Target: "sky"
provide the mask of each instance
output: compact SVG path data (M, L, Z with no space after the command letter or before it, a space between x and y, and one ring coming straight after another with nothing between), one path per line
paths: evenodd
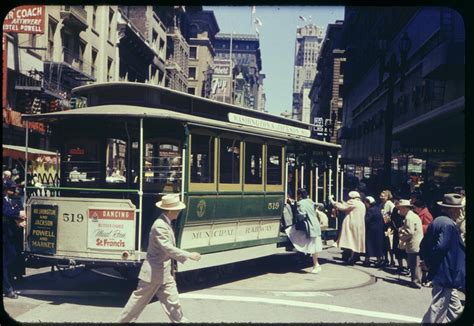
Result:
M278 115L285 111L291 112L292 98L294 57L296 33L296 29L310 22L308 17L311 16L311 22L316 25L322 27L326 30L328 24L344 19L344 6L256 6L255 16L262 22L262 26L258 26L262 61L262 71L266 76L264 83L264 88L266 95L266 103L265 108L269 113ZM255 34L255 26L252 21L252 8L248 6L204 6L203 10L212 10L218 23L221 33ZM304 16L308 20L304 22L299 16Z

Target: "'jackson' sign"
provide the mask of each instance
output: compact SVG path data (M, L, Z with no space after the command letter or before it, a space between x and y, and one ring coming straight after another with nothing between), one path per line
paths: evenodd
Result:
M310 137L311 131L308 129L299 128L291 126L273 122L259 119L251 117L240 115L232 113L229 113L228 116L230 122L258 128L290 134L299 136Z
M31 251L37 253L52 254L56 254L57 230L57 223L58 207L51 205L32 205L31 222L31 227L29 237Z
M132 209L117 209L95 208L90 208L88 211L88 248L112 250L134 250L135 244L135 211Z

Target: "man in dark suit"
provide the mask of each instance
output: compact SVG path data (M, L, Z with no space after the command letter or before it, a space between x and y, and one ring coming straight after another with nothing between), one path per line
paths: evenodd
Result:
M15 190L16 186L11 180L5 180L3 183L3 205L2 209L3 243L3 292L6 297L14 299L18 298L17 294L12 287L10 280L10 272L12 263L14 263L17 257L17 252L15 246L15 234L21 222L25 219L25 215L19 206L12 201L11 197Z
M463 307L457 293L458 289L465 290L465 248L458 229L455 222L458 217L463 207L462 198L459 194L445 194L443 200L438 202L439 205L447 216L440 216L434 219L428 227L426 234L420 245L420 257L423 261L421 267L428 270L428 280L432 281L433 286L432 293L432 302L428 310L423 317L423 323L444 323L452 321L458 317L462 311Z
M172 221L177 219L180 213L186 206L179 199L177 195L166 195L155 205L162 210L162 215L154 222L149 235L149 242L146 256L139 274L139 282L137 288L131 295L119 318L118 322L134 322L145 308L154 295L158 296L164 311L172 322L185 322L189 321L183 315L179 301L178 293L175 281L172 275L172 264L171 259L178 260L181 264L189 258L196 261L200 260L201 256L198 252L188 252L176 247L175 235L171 225Z

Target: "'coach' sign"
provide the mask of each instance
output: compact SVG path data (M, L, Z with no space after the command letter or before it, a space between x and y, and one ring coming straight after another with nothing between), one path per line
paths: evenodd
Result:
M44 34L45 10L45 5L23 5L25 6L20 6L13 9L8 13L4 21L3 26L3 32L14 33L40 34Z

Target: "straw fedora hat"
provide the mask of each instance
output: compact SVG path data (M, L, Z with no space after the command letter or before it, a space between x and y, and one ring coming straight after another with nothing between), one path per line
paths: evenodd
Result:
M159 208L163 210L182 210L186 208L185 204L179 200L179 196L170 194L162 197L162 200L156 203L155 205Z
M441 206L446 207L460 208L464 207L463 203L462 202L462 196L459 194L454 193L450 193L448 194L444 194L444 197L442 201L438 201L437 204Z
M412 205L410 201L411 200L404 199L400 199L397 206L404 207L412 207Z

